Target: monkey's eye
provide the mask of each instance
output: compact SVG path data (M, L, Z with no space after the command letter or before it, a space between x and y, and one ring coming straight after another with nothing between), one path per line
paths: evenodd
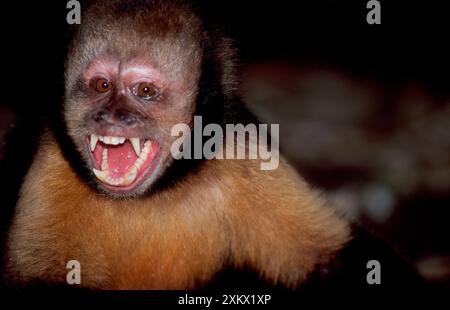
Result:
M112 87L111 83L107 80L103 78L99 78L92 81L91 85L94 90L100 93L105 93L109 91Z
M154 99L158 94L158 90L154 84L147 82L143 82L145 83L141 83L137 84L131 88L133 94L143 99L148 100Z

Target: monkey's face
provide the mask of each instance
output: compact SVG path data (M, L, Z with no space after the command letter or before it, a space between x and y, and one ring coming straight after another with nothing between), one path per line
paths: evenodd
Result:
M92 177L100 189L112 196L119 197L135 196L144 193L164 172L172 162L171 145L177 137L171 137L171 128L178 123L191 124L195 105L198 77L190 68L195 68L198 57L183 58L178 55L173 55L174 51L165 50L164 59L155 57L147 51L142 53L136 52L113 56L106 54L98 56L87 62L76 81L72 83L70 78L66 79L66 90L65 115L69 134L80 152L86 165L92 173ZM71 74L69 65L68 74Z
M200 80L203 53L202 44L202 30L200 20L183 6L169 5L164 1L143 1L130 6L128 1L110 1L89 7L73 41L66 61L64 114L68 133L73 141L98 188L112 197L133 197L147 192L174 160L171 153L172 143L179 138L171 135L172 127L178 124L192 124Z

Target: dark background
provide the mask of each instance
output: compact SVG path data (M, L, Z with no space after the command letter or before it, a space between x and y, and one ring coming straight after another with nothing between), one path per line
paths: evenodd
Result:
M411 261L427 279L450 289L450 108L449 47L450 13L446 14L443 2L380 0L382 25L367 25L366 20L366 0L250 1L206 1L210 17L223 23L241 51L243 95L251 110L265 122L280 123L280 144L285 155L310 183L323 190L335 207L385 238ZM41 122L49 113L48 107L61 100L63 83L63 63L66 46L66 1L39 1L2 5L2 98L0 102L0 161L4 153L5 135L14 127Z

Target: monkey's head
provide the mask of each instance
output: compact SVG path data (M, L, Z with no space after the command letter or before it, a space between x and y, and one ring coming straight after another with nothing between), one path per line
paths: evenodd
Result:
M201 21L190 7L175 1L102 1L102 4L92 4L82 15L82 21L71 45L66 63L64 115L68 134L73 141L85 165L91 172L90 176L101 190L114 197L125 197L143 194L160 178L172 163L171 146L176 138L171 136L171 128L177 124L191 124L198 105L205 50L205 32Z

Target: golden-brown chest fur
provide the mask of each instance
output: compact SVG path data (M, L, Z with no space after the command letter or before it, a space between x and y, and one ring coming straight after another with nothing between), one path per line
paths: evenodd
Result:
M242 160L208 160L201 168L179 182L175 187L143 199L111 200L88 187L75 173L63 156L53 138L47 137L41 147L21 189L21 195L9 236L8 270L11 275L20 282L38 279L64 283L67 271L66 262L77 259L81 264L81 284L87 287L120 289L151 288L191 288L208 281L226 262L237 266L248 265L254 268L270 281L292 286L300 284L317 264L326 262L348 239L349 229L346 223L334 215L282 159L279 168L273 171L260 171L258 162Z

